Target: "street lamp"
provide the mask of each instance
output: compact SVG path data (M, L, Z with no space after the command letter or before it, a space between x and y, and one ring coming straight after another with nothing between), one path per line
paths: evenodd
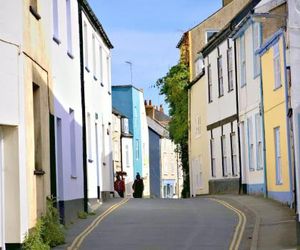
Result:
M131 86L133 83L132 70L132 62L130 61L125 61L125 63L129 65L130 69L131 82Z

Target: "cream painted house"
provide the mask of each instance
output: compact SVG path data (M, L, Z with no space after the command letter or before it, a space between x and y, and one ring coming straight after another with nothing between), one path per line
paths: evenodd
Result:
M190 192L191 196L209 193L209 187L208 182L211 177L213 172L209 155L210 145L210 136L207 132L206 125L207 127L208 104L207 91L208 93L207 78L207 67L204 71L203 57L198 53L212 37L228 23L235 14L243 8L248 1L246 0L235 0L233 1L225 1L222 8L216 12L199 24L186 32L185 33L177 46L181 52L181 61L189 66L191 83L189 87L189 154Z
M1 54L0 81L0 168L0 247L4 249L14 247L20 247L28 230L34 227L37 219L46 209L46 198L50 193L50 163L49 116L53 102L51 89L50 44L51 39L50 35L51 19L50 13L51 3L47 1L27 1L4 1L1 6L0 17L1 28L0 33L0 50Z

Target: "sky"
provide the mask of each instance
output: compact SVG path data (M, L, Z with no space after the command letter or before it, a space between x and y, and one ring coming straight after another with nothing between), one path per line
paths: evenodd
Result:
M159 89L152 87L158 79L164 76L173 65L177 64L179 57L179 51L176 46L183 33L196 25L220 8L222 4L222 0L88 0L89 3L105 30L114 47L112 51L112 85L119 85L131 84L130 65L124 62L129 61L132 63L132 78L133 85L144 90L144 98L147 100L151 99L153 105L158 105L163 104L166 110L167 108L164 102L164 97L159 95Z

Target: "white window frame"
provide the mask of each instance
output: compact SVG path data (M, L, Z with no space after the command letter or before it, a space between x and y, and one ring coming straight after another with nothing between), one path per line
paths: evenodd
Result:
M53 37L54 41L60 44L60 40L59 23L59 5L58 7L59 0L52 0L53 17Z
M280 53L280 49L279 44L277 41L273 46L273 50L274 54L273 55L274 73L274 91L282 86L281 79L281 70Z
M216 163L215 154L215 143L214 138L211 138L210 141L210 147L211 153L210 151L211 157L211 175L212 177L216 177L216 166L215 161Z
M221 137L221 147L222 161L222 165L223 177L227 177L228 175L227 157L226 144L226 137L227 136L223 135Z
M248 159L249 169L250 171L254 171L255 170L254 165L254 150L253 133L253 126L252 117L248 117L247 121L248 135Z
M92 52L93 56L92 54L93 58L93 70L94 80L97 81L97 67L96 52L96 39L95 34L92 34Z
M237 176L238 175L237 160L237 147L236 138L236 134L235 132L231 132L230 136L231 148L231 153L232 169L232 174L233 176Z
M89 73L89 54L88 37L88 27L86 22L84 22L84 27L83 31L84 35L84 56L85 68Z
M255 116L255 124L256 130L255 128L256 134L256 152L257 166L257 170L259 170L263 169L263 153L262 136L262 121L261 117L259 113L258 112Z
M254 22L252 26L252 30L253 46L253 77L255 78L260 75L260 56L255 52L260 48L261 44L261 24L257 22Z
M212 84L211 64L210 63L207 67L207 72L208 72L207 76L208 82L208 101L209 103L213 102L213 98L212 97L213 93Z
M227 53L227 57L228 73L228 92L232 91L234 88L234 79L233 81L234 76L233 73L234 75L233 68L233 51L231 47L229 49L228 47Z
M88 111L87 116L87 134L88 150L88 161L91 162L93 161L92 146L92 136L91 134L92 130L91 126L92 124L91 115Z
M75 57L73 55L73 44L72 39L73 41L72 22L72 11L71 0L66 0L66 12L67 36L67 42L68 54L71 58Z
M276 185L281 185L283 184L282 175L282 169L281 154L281 150L280 133L280 127L276 127L275 129L274 127L274 136L275 154L275 160L276 178Z
M219 97L225 96L224 95L224 83L223 72L223 68L222 55L220 55L217 59L217 64L218 80L218 91Z
M209 40L208 33L217 33L220 31L217 29L207 29L205 32L205 44L208 43L208 38Z
M77 176L77 171L76 152L76 133L75 128L76 130L75 118L75 114L74 110L70 108L69 111L69 123L70 129L69 127L70 145L70 149L71 167L71 176L72 178L76 178Z
M243 87L246 85L246 58L245 41L245 34L242 34L240 38L240 82L240 86Z

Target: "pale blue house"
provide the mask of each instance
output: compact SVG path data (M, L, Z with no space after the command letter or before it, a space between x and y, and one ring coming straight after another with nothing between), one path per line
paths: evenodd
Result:
M139 89L131 85L120 85L116 86L112 86L112 102L113 106L121 112L128 117L129 128L129 132L133 135L133 163L134 177L138 172L143 177L143 170L142 172L143 167L142 156L142 137L141 133L142 129L141 116L141 111L143 107L141 107L140 97L142 93Z

